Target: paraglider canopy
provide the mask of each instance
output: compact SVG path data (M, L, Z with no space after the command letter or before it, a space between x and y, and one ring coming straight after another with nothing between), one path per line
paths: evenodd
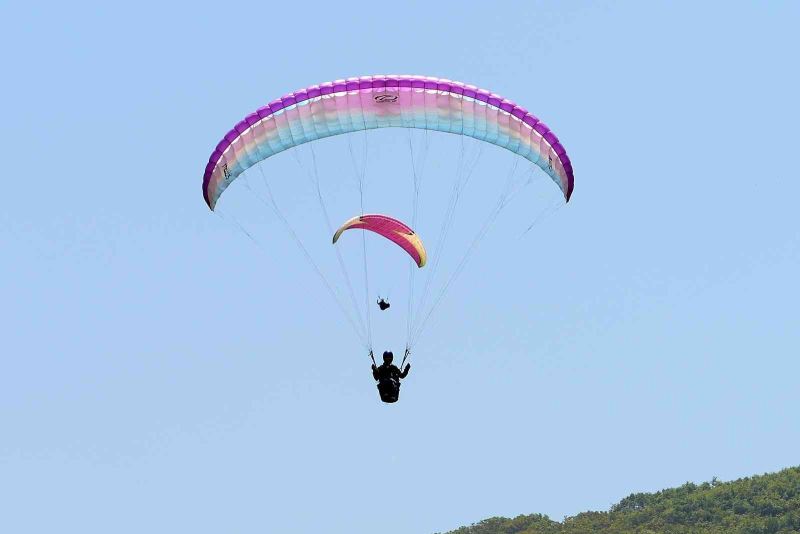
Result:
M257 163L287 149L326 137L375 128L396 127L432 130L467 136L502 147L527 159L541 168L560 188L566 201L570 199L574 185L573 168L567 153L555 134L538 118L519 105L498 95L471 85L440 78L409 75L367 76L325 83L300 90L273 101L245 117L224 136L210 156L203 177L203 196L212 211L223 191L243 172Z
M371 231L393 242L406 251L420 268L426 264L427 256L423 243L417 234L410 228L398 220L385 215L375 214L368 214L354 217L345 222L334 234L332 241L335 244L344 231L351 229L361 229Z

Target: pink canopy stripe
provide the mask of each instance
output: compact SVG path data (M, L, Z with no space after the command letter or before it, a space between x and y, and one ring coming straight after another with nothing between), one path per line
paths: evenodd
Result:
M342 225L334 234L332 242L335 244L344 231L351 229L358 229L369 230L390 240L406 251L420 268L426 264L427 256L423 243L417 234L410 228L398 220L385 215L375 214L367 214L351 218Z

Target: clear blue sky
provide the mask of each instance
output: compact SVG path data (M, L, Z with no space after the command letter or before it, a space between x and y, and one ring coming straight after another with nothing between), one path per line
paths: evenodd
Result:
M799 464L800 427L798 170L798 3L524 3L373 2L270 5L266 2L97 4L8 2L0 4L5 202L0 210L0 504L0 532L138 532L431 533L493 516L541 512L556 518L608 506L632 491L655 490L689 480L730 479ZM415 354L415 365L396 406L378 403L365 356L323 289L273 216L257 223L277 252L270 258L204 205L199 184L208 155L221 136L246 113L288 91L335 78L376 73L418 73L461 80L491 89L525 105L557 131L575 163L574 199L523 238L526 195L514 201L463 273ZM375 143L366 205L376 208L408 174L388 162L399 155ZM403 268L397 272L395 315L374 316L377 348L398 348L393 321L402 317ZM318 233L314 197L286 199L287 212ZM392 285L392 254L375 242L374 286ZM337 219L352 213L352 181L330 193ZM290 156L264 168L290 180L302 176ZM465 224L481 200L472 191L455 223ZM329 253L327 229L312 250ZM438 137L430 143L436 153L454 149ZM444 162L425 177L451 175ZM423 212L435 221L433 202Z

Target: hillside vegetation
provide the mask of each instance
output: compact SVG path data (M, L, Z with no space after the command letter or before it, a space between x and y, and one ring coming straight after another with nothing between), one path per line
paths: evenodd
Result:
M512 519L497 517L451 531L447 534L720 534L800 534L800 467L792 467L777 473L751 477L729 482L721 482L716 479L701 484L687 483L679 487L652 493L635 493L623 499L608 511L598 512L585 512L558 522L540 514L522 515Z

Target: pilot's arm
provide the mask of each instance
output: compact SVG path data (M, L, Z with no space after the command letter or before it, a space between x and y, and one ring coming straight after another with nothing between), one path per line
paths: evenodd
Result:
M408 374L410 370L410 363L407 363L404 369L400 375L399 375L401 379L405 378Z

